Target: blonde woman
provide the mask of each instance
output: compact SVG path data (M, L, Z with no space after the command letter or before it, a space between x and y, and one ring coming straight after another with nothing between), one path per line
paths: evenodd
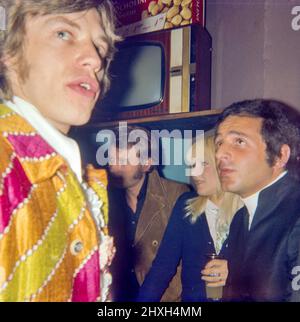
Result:
M209 253L220 253L222 250L222 246L227 237L231 221L234 215L241 206L240 198L236 195L222 191L216 169L215 156L214 137L210 136L199 142L195 142L190 152L196 161L197 167L202 167L201 172L197 171L201 175L193 176L192 180L195 192L188 192L183 194L177 201L174 208L165 234L160 246L158 253L148 274L140 289L138 301L159 301L170 280L175 273L180 260L182 260L182 301L206 301L205 283L201 278L201 272L208 261L206 255ZM204 144L204 157L196 154L195 144Z

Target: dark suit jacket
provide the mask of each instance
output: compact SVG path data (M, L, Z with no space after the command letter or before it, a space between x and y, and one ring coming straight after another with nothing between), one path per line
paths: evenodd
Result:
M258 204L249 233L243 234L243 217L246 210L245 207L238 211L232 222L228 239L226 254L229 266L229 274L225 291L225 298L228 300L241 301L283 301L290 300L293 293L291 282L294 276L291 273L293 267L297 265L297 256L299 251L300 241L300 187L299 183L293 180L289 175L286 175L271 186L263 190L259 195Z
M174 208L168 225L156 258L140 289L138 301L145 302L159 301L163 292L167 287L169 282L176 272L178 264L182 259L182 301L187 302L206 301L205 283L201 278L201 272L208 260L206 254L215 252L214 243L210 233L208 223L205 214L200 215L195 223L191 223L190 217L186 217L186 213L185 209L187 200L198 196L196 192L185 192L178 200Z
M149 174L146 197L138 222L135 236L134 249L135 274L140 285L141 284L149 270L155 257L167 225L170 215L178 197L184 192L189 190L188 186L173 181L167 180L159 176L158 172L155 170ZM127 245L124 229L125 225L122 210L122 191L116 192L110 199L109 221L110 233L114 236L117 252L112 265L113 281L113 287L116 300L126 298L126 293L130 288L128 284L129 278L125 276L127 271L126 264L128 261L128 254L133 253L127 250L132 245ZM180 277L181 269L179 266L177 273L172 280L161 301L179 301L181 292L181 281Z

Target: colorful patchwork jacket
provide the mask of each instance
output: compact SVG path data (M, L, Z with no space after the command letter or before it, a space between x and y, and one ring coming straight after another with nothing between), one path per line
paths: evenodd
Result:
M21 117L4 105L0 105L0 301L94 301L106 299L110 277L107 267L110 263L111 255L107 256L108 250L112 250L113 246L106 229L107 214L106 177L103 173L92 176L91 182L100 197L99 210L99 226L89 210L88 203L84 190L63 158ZM103 258L99 257L100 248L103 249Z

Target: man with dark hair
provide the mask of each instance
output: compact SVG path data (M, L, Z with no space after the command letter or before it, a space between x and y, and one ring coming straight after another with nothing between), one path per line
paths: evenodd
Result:
M116 139L115 144L110 147L114 152L109 164L109 181L111 186L109 190L109 225L110 231L115 241L117 252L112 265L114 301L135 301L138 294L139 287L150 269L159 247L173 207L178 197L188 190L187 186L161 177L153 163L153 157L157 150L157 146L151 143L151 134L144 128L130 125L125 132L118 128L114 130ZM161 301L179 301L181 292L180 266L163 296ZM140 139L136 142L138 136Z
M300 244L300 192L298 179L299 169L300 143L299 118L298 114L285 104L270 100L251 100L233 104L224 110L218 123L215 141L216 147L216 159L221 182L223 189L240 195L245 205L235 216L231 225L226 256L228 260L229 275L226 283L225 300L242 301L283 301L290 300L294 292L292 283L293 277L292 272L297 263L297 256Z
M109 83L107 71L114 49L114 43L118 38L114 32L113 10L108 0L0 0L0 5L5 9L7 20L4 30L0 30L0 98L3 103L0 107L0 301L87 301L106 300L109 294L109 286L111 279L108 268L114 252L112 240L107 233L105 175L100 175L99 185L92 183L98 194L84 182L81 170L81 161L78 145L66 135L72 125L83 125L88 121L97 100L107 90Z

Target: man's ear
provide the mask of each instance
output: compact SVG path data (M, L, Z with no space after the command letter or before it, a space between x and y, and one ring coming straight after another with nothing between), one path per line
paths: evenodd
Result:
M291 151L289 145L285 144L284 143L281 147L280 152L280 156L277 157L275 163L274 167L278 169L285 169L287 163L290 157Z
M143 166L143 170L146 174L147 171L148 173L150 169L153 164L153 160L150 158L149 157Z

